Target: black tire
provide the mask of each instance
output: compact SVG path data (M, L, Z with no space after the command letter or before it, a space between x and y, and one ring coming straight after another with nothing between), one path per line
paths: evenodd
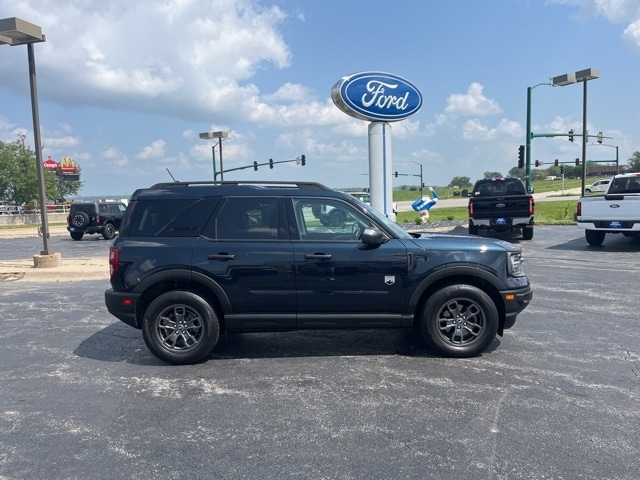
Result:
M483 291L472 285L461 284L446 286L432 294L425 304L420 324L420 331L427 344L443 356L460 358L476 356L482 353L495 338L499 322L497 309L491 298Z
M165 362L178 365L197 363L210 355L217 342L219 334L219 323L218 318L212 307L200 296L191 292L183 291L172 291L163 294L154 299L145 312L142 327L143 338L147 346L154 355Z
M79 231L72 231L74 232L70 232L70 235L73 240L78 241L82 240L84 233L85 232Z
M478 235L479 233L479 227L471 224L470 222L469 227L469 234L474 235Z
M587 243L594 246L598 246L602 244L604 240L605 236L605 232L593 230L585 230L585 236Z
M89 225L90 219L87 213L80 211L73 214L70 220L70 222L73 227L81 229L86 227Z
M522 228L522 232L523 240L531 240L533 237L534 230L533 226L526 226Z
M103 238L107 240L111 240L116 237L116 233L115 226L111 223L106 223L103 228L103 233L102 231Z

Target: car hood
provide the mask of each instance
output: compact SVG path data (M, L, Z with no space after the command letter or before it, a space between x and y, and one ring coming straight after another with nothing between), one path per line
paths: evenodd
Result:
M468 235L445 233L411 232L411 236L419 235L410 241L422 248L429 249L471 250L492 251L501 251L518 252L522 250L519 246L503 240L481 237L473 235Z

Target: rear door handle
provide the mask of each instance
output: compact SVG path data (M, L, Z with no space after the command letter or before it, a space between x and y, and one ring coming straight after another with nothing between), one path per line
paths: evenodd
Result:
M217 254L211 254L207 255L207 259L210 260L220 260L224 261L229 260L234 260L236 255L224 253L219 253Z

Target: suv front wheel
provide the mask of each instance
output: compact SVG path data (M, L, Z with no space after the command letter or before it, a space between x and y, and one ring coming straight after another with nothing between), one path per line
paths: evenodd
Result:
M217 342L219 334L219 323L217 315L208 303L201 297L191 292L185 291L172 291L163 294L153 300L145 312L142 329L144 341L154 355L165 362L173 364L189 364L198 362L209 356Z
M420 325L420 330L425 341L442 355L450 357L469 357L479 355L496 336L498 325L498 311L491 298L484 292L475 286L462 284L446 286L432 294L425 304Z
M103 228L103 230L102 234L104 239L108 240L112 240L116 235L115 226L111 223L106 223Z

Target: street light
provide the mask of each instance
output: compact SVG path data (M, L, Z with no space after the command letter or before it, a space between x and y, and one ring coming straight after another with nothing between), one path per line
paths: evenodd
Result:
M422 164L418 162L409 160L408 162L417 164L420 168L420 197L424 196L423 195L423 173Z
M215 164L215 146L219 144L220 167L220 171L221 181L225 180L223 176L224 171L223 167L222 146L222 140L228 138L229 134L225 131L220 131L216 132L204 132L199 134L200 139L212 139L216 138L219 139L218 143L212 146L213 168L214 177L214 181L216 181L216 176L217 176Z
M60 254L55 254L50 250L48 221L46 205L46 196L42 155L41 139L38 104L34 49L33 44L46 41L46 37L42 34L41 27L15 17L0 19L0 45L6 44L14 46L27 44L31 96L32 114L39 194L39 199L41 210L41 215L43 246L40 256L34 255L34 267L54 267L59 265L61 258Z
M583 197L585 193L586 169L587 162L586 157L587 135L587 82L590 80L600 78L600 73L598 69L589 68L574 73L576 74L566 74L555 77L552 80L552 86L563 86L579 82L583 82L583 114L582 137L582 171L581 194Z
M531 91L535 88L542 85L552 85L548 81L543 83L539 83L533 86L527 88L527 106L526 131L525 154L525 173L526 191L531 194L531 141L532 137L531 126Z

